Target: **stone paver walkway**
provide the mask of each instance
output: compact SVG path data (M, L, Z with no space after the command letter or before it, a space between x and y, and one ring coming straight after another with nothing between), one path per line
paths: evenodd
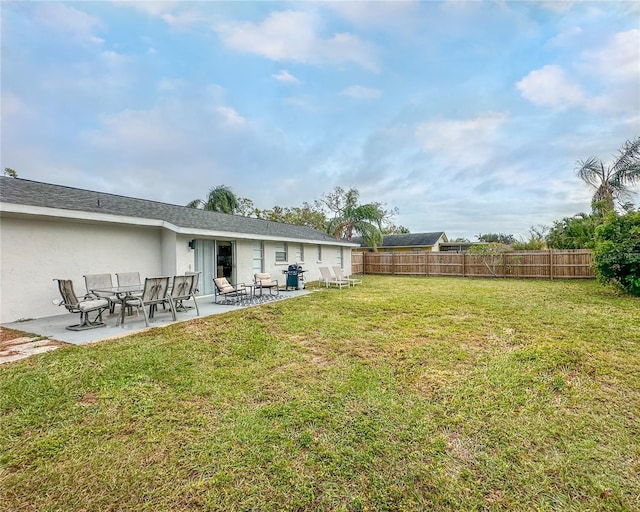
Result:
M51 351L66 345L57 341L48 339L44 339L40 336L21 332L10 329L0 328L0 364L12 362L37 354Z

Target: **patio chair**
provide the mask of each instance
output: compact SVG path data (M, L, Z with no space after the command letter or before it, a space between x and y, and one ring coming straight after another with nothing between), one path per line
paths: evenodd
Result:
M350 286L354 286L358 284L362 284L362 278L356 278L349 276L345 276L341 267L339 266L334 266L333 268L336 279L343 281L348 281Z
M124 286L131 286L140 285L141 281L139 272L129 272L127 273L116 273L117 281L119 287Z
M255 273L254 276L254 284L256 291L260 289L260 297L263 293L263 289L268 289L270 294L273 294L273 290L275 290L276 294L279 294L278 280L272 279L271 274L267 273Z
M192 291L194 295L199 293L198 285L199 283L200 272L185 272L185 275L193 275L194 277L193 287Z
M85 283L87 294L95 297L96 298L103 298L108 300L110 313L114 312L116 304L121 304L122 301L114 294L94 290L113 288L112 274L92 274L84 275Z
M194 283L198 275L191 274L187 275L178 275L173 277L173 283L169 297L173 303L174 311L187 311L194 308L190 306L188 307L184 305L184 301L192 299L194 303L197 315L199 317L199 310L195 295L195 288Z
M232 286L225 277L213 278L214 286L214 303L218 304L218 297L224 297L225 303L229 303L229 299L234 299L234 302L237 302L248 295L246 286L242 282Z
M346 279L342 280L337 278L332 275L328 267L319 267L320 272L321 276L320 282L324 281L326 287L329 288L332 284L341 289L344 286L349 287L350 283Z
M176 321L176 316L173 302L169 296L169 277L156 277L154 278L146 278L145 281L142 295L138 296L132 295L127 295L124 299L123 307L135 307L142 310L145 318L145 323L148 328L149 324L149 319L154 317L158 305L168 303L173 320ZM148 315L145 306L150 306ZM121 315L121 321L124 322L124 315Z
M109 300L102 298L86 297L81 300L78 299L75 293L72 280L54 279L58 284L59 290L63 300L57 305L63 305L70 313L80 313L80 323L78 324L66 327L66 329L74 331L79 331L106 326L102 321L102 315L103 311L109 308ZM95 314L93 321L90 317L91 312Z

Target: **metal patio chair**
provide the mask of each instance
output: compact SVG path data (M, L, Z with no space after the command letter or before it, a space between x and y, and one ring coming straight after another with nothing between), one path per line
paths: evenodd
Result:
M278 295L279 293L278 280L272 279L271 274L267 273L255 273L254 276L254 283L255 289L260 291L260 297L263 293L263 289L268 289L270 294L272 294L274 289Z
M173 283L169 297L173 303L174 311L188 311L188 309L193 309L193 307L184 305L184 301L193 300L198 317L200 314L195 294L196 288L195 282L198 274L188 274L186 275L178 275L173 277Z
M114 287L111 274L92 274L84 275L86 289L87 291L87 295L91 295L97 298L103 298L109 301L110 309L109 307L110 313L114 312L116 304L121 304L122 302L115 294L98 291L95 290L103 290Z
M70 313L80 313L80 323L78 324L66 327L66 329L74 331L79 331L106 326L102 321L102 312L109 308L109 301L103 298L87 297L79 300L75 293L72 280L62 279L54 279L58 284L58 288L62 297L62 301L58 305L64 306ZM93 312L95 316L92 321L90 315Z
M149 325L149 319L154 317L158 305L168 303L173 320L176 321L176 316L173 302L169 295L169 277L156 277L154 278L146 278L142 294L139 296L129 295L125 297L123 307L135 307L142 310L145 318L145 323L148 328ZM144 308L149 305L149 314ZM121 317L124 322L124 315Z
M233 302L237 302L248 296L247 288L242 282L232 286L225 277L213 278L214 286L214 303L218 304L218 297L223 297L226 303L228 303L230 299L234 299Z

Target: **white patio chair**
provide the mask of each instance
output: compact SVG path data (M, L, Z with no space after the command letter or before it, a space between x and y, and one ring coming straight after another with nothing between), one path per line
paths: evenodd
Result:
M336 279L342 281L348 281L350 286L354 286L358 284L362 284L362 278L354 278L350 276L345 276L341 267L339 266L334 266L333 268Z
M349 287L350 285L349 281L345 280L341 280L332 275L328 267L319 267L321 275L321 281L324 281L326 287L328 288L333 285L339 288L345 287Z

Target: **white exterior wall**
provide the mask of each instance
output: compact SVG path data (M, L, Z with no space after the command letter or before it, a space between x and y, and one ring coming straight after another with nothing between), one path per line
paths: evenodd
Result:
M97 220L3 214L0 220L0 323L65 314L67 310L53 304L52 300L61 298L54 278L72 279L77 296L82 297L85 293L84 274L111 273L116 286L116 272L139 272L142 280L146 277L175 275L194 270L194 251L189 248L189 240L203 238L203 233L191 234L179 233L166 227L102 222ZM319 266L331 267L338 264L336 245L322 244L322 262L317 259L317 243L304 243L304 261L296 262L303 265L305 281L317 280L320 276ZM253 283L253 247L256 240L209 236L208 239L235 240L236 282ZM275 263L276 241L266 239L263 243L264 272L268 272L284 286L287 277L281 272L296 260L294 245L299 242L288 242L288 262ZM343 247L343 269L347 275L351 273L351 247Z
M321 262L317 260L317 244L303 243L304 261L295 261L295 250L293 249L297 242L288 242L288 261L285 263L275 262L275 248L282 243L271 241L263 241L263 258L264 272L270 273L274 279L277 279L280 285L284 285L286 281L286 275L282 272L287 270L290 264L297 263L301 265L305 271L304 277L307 281L318 280L320 276L319 267L324 266L332 267L338 264L337 255L337 246L331 245L322 245L323 258ZM255 240L236 240L236 282L253 283L253 249ZM351 274L351 248L343 247L344 260L343 269L346 275Z
M76 293L80 297L86 293L83 275L95 273L111 273L116 284L115 272L140 272L142 279L149 276L162 274L161 234L159 228L139 227L58 220L52 221L2 217L0 221L1 291L0 323L12 322L20 319L52 316L66 313L66 309L52 304L52 300L61 298L54 278L72 279Z

